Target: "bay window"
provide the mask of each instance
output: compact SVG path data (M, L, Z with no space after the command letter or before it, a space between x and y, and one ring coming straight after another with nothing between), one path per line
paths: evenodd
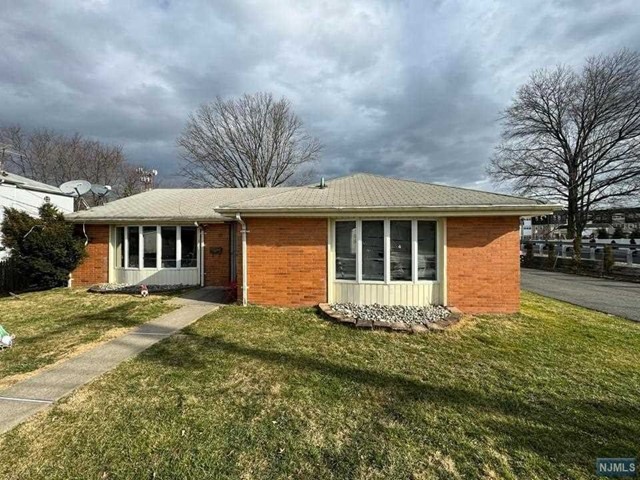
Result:
M336 221L334 230L335 262L335 279L339 281L385 282L387 283L404 282L438 281L437 221L396 219L398 220L360 220Z
M132 269L149 268L155 269L176 268L198 268L198 231L196 226L131 226L121 227L117 226L114 233L115 261L115 267Z

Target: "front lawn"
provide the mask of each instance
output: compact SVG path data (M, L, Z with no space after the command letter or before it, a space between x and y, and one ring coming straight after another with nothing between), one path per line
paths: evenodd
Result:
M593 478L596 457L640 457L640 325L535 295L524 294L522 315L470 318L442 334L412 335L351 329L322 320L313 311L226 307L198 321L183 334L166 340L80 391L39 417L0 438L0 478L340 478L515 478Z
M7 386L22 378L27 374L77 352L91 344L114 336L133 326L137 325L176 308L166 302L168 297L156 296L144 299L128 295L110 295L90 294L84 291L61 288L44 292L22 294L18 297L7 297L0 299L0 325L16 336L15 347L0 352L0 389Z

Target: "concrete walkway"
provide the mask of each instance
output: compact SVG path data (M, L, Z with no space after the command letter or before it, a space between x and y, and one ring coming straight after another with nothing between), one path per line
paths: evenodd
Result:
M521 285L522 289L591 309L623 317L632 320L640 322L640 283L633 283L576 275L530 269L521 269Z
M98 346L77 356L71 358L0 391L0 434L7 431L76 389L100 376L126 360L133 357L158 342L184 328L206 314L220 307L221 293L219 289L203 288L189 292L173 301L182 306L178 309L139 326L127 333Z

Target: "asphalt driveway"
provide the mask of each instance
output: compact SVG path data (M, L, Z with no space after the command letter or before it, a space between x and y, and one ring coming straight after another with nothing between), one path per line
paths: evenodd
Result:
M530 269L521 269L521 289L595 310L623 317L632 320L640 322L640 284L552 272Z

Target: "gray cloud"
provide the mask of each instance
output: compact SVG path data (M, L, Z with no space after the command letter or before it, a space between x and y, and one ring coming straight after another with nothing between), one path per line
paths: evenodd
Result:
M19 123L28 127L46 127L83 134L123 145L131 161L159 169L170 182L175 182L179 156L174 142L191 110L218 95L229 96L262 90L289 97L311 132L320 138L326 147L317 172L328 177L355 171L366 171L460 185L489 187L483 170L499 137L498 115L532 70L564 63L579 65L587 55L610 52L623 47L640 49L640 20L634 0L601 1L420 1L302 2L277 0L212 2L141 1L136 3L95 0L71 5L66 2L5 2L0 25L0 124Z

